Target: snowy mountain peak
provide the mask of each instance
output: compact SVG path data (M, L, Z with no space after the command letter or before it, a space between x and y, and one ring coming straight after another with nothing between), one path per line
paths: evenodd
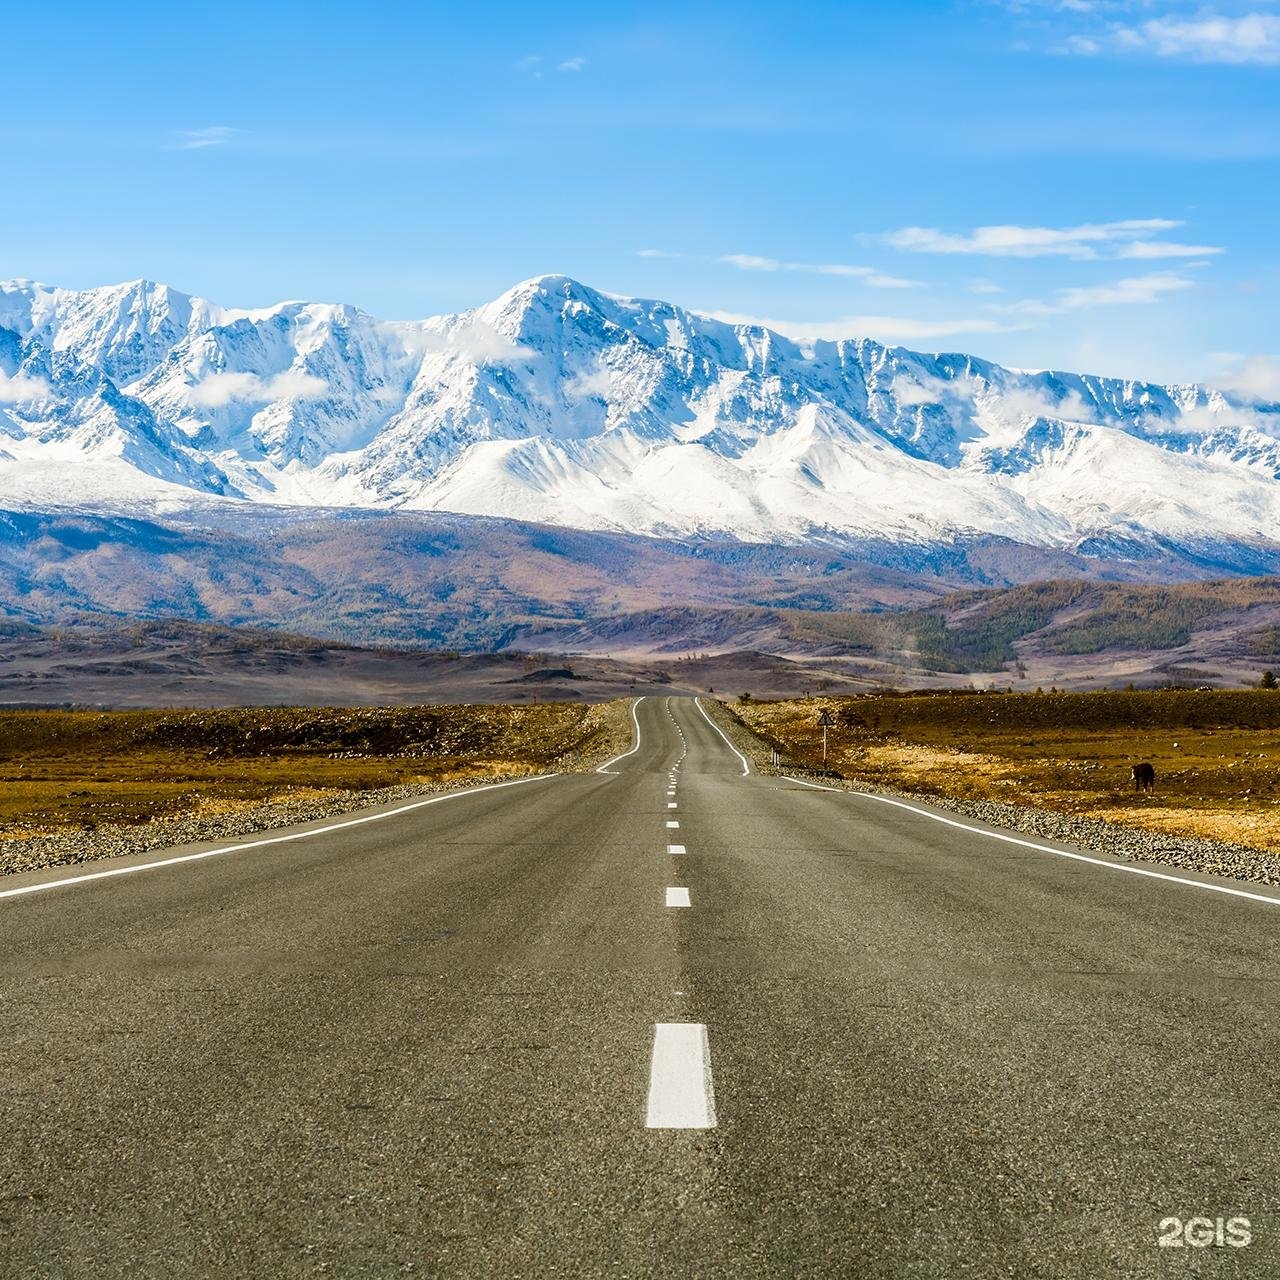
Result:
M925 354L861 339L801 344L759 326L731 324L663 302L605 294L564 275L543 274L470 311L413 322L383 322L350 305L297 302L233 311L145 279L79 292L16 279L0 286L0 501L104 507L231 498L293 504L439 509L641 533L771 540L874 537L920 542L988 532L1043 545L1073 545L1118 530L1132 537L1280 540L1280 406L1241 402L1209 388L1008 369L966 354Z

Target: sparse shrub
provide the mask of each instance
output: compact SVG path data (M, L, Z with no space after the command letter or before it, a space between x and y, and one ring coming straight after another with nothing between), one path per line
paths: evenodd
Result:
M1280 685L1280 681L1278 681L1274 671L1267 669L1262 674L1258 687L1264 689L1274 690Z

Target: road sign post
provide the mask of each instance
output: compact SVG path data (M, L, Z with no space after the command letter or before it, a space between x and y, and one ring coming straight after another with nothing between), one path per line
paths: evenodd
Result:
M828 710L823 709L820 715L818 722L823 731L823 765L825 770L827 766L828 748L828 731L830 727L834 727L835 723Z

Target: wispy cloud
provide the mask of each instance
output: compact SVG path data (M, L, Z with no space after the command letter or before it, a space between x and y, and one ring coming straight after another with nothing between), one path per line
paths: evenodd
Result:
M1151 260L1169 258L1199 258L1222 254L1223 248L1215 246L1184 244L1173 242L1146 241L1138 240L1125 244L1115 256L1120 259L1142 259Z
M265 403L280 400L307 400L321 398L328 389L324 380L300 370L289 370L266 378L247 372L215 372L188 389L187 398L192 405L204 408L222 408L234 402L252 402Z
M1262 12L1231 16L1208 12L1191 17L1163 16L1134 25L1113 24L1103 32L1069 36L1064 46L1066 52L1092 56L1112 51L1208 63L1243 65L1247 64L1274 65L1280 62L1280 16Z
M708 312L713 318L732 324L760 326L796 340L816 340L837 341L859 337L872 337L885 342L914 341L951 335L1004 332L1023 327L990 318L924 319L878 315L854 315L831 321L808 322L776 319L723 311Z
M1173 219L1132 219L1101 223L1092 223L1060 228L1006 224L980 226L967 233L953 233L930 227L909 226L889 233L883 238L889 245L901 251L921 253L1026 258L1056 256L1085 260L1104 258L1131 258L1202 257L1223 252L1217 246L1189 245L1153 238L1184 224Z
M1034 316L1050 316L1103 306L1148 304L1156 302L1169 295L1194 288L1194 281L1172 273L1154 273L1143 276L1129 277L1101 285L1059 289L1050 301L1027 300L1015 303L1004 309L1011 313Z
M195 130L182 130L177 132L174 139L169 145L169 149L184 150L197 150L223 146L230 142L237 132L235 129L225 126L211 126Z
M478 364L502 364L516 362L531 356L533 351L480 320L473 319L455 324L446 330L407 325L389 325L403 343L407 353L419 355L442 354Z
M1268 404L1280 404L1280 355L1258 355L1231 358L1228 372L1216 379L1216 384L1252 402Z
M836 277L857 278L873 288L904 289L924 287L923 282L888 275L868 266L832 263L809 263L784 261L750 254L735 253L718 256L717 261L743 270L765 272L797 272Z
M925 282L899 277L877 273L873 273L865 277L865 283L872 287L884 289L909 289L926 287Z
M735 253L720 256L717 260L728 265L732 265L744 270L763 271L773 272L779 270L783 264L778 260L756 255Z
M52 389L48 381L42 378L19 374L9 377L0 370L0 405L12 405L45 398L52 394Z
M995 397L990 394L992 387L981 378L962 372L951 378L938 378L919 372L913 375L898 373L891 385L891 394L900 407L911 408L926 405L947 405L963 406L980 417L1002 424L1018 424L1034 418L1054 418L1074 422L1097 422L1096 410L1074 389L1055 395L1047 388L1026 387L1015 384L1004 386ZM984 397L981 406L974 401L980 396Z
M515 68L519 71L531 74L536 79L541 79L546 61L541 54L531 53L523 56L515 62ZM580 73L588 64L588 58L581 56L574 56L555 62L555 70L560 73Z

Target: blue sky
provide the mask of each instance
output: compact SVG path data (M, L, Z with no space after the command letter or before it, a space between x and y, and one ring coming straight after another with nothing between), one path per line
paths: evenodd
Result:
M529 275L563 271L606 291L669 299L705 312L766 319L797 333L866 335L928 350L969 350L1007 363L1176 380L1206 378L1280 397L1276 204L1280 189L1280 7L1271 0L1199 5L1042 0L1000 3L539 5L135 4L115 7L71 1L56 16L29 4L6 14L1 273L81 288L145 275L238 307L295 298L350 301L386 318L416 317L478 304Z

